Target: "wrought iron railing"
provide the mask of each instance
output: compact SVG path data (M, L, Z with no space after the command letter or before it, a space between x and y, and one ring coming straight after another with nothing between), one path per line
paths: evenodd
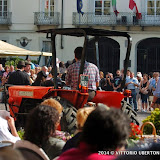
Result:
M103 12L102 15L95 15L95 13L92 13L88 12L83 14L83 15L76 12L73 12L73 17L72 21L73 25L87 25L91 26L96 25L107 25L114 26L118 25L125 26L137 26L135 25L144 26L160 26L160 13L155 13L155 15L148 15L145 13L141 13L141 15L136 15L136 13L122 12L118 13L117 17L114 12L113 12L108 15L103 15Z
M11 25L12 23L11 16L12 18L12 13L10 12L0 12L0 25Z
M59 21L60 13L58 12L35 12L34 15L34 24L37 25L59 25Z

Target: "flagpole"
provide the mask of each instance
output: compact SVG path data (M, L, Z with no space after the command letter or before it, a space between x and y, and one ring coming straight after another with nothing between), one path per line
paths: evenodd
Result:
M80 24L80 12L79 14L79 26Z

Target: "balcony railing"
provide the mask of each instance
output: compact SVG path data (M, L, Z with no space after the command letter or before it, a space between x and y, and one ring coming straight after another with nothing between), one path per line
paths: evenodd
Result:
M73 25L87 25L91 26L96 25L100 25L117 26L117 25L124 26L160 26L160 13L156 13L155 15L148 15L145 13L141 13L141 17L139 18L137 17L135 13L131 13L121 12L116 16L114 12L113 12L108 15L95 15L95 13L84 13L83 15L78 13L74 12L72 22L73 20Z
M12 13L10 12L0 12L0 25L11 25L12 23L11 19L12 15Z
M37 25L59 25L59 21L60 13L58 12L35 12L34 15L34 24Z

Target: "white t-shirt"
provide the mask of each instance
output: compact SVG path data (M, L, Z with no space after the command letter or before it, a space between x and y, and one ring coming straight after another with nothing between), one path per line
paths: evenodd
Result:
M18 137L13 136L9 131L9 128L7 120L1 117L0 118L0 142L3 141L10 141L14 143L18 140L20 140L20 138Z

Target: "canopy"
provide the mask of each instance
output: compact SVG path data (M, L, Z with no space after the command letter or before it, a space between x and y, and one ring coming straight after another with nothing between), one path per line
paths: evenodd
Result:
M2 41L0 39L0 56L28 56L26 55L33 56L41 56L39 55L46 56L52 56L52 53L45 52L35 51L31 51L18 47Z

